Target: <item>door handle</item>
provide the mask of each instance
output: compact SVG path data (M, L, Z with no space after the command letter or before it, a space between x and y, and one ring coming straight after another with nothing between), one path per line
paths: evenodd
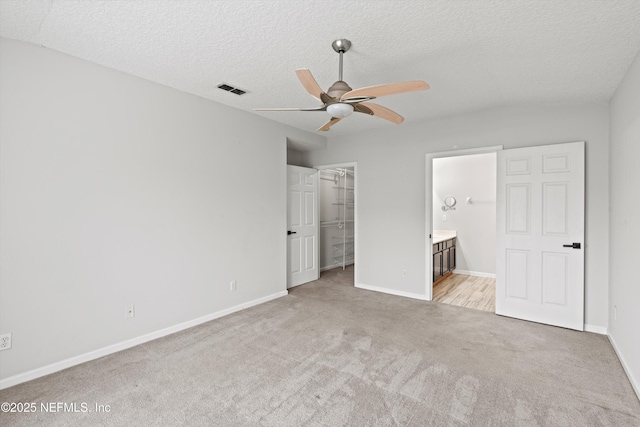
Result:
M576 249L581 249L581 244L579 243L571 243L573 244L563 245L563 247L564 247Z
M297 232L293 232L289 230L288 232L287 230L287 235L296 234L297 234Z

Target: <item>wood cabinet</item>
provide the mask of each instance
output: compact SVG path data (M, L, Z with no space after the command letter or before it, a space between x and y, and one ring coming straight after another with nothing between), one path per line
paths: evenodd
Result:
M456 238L452 238L433 244L433 282L435 282L455 269L456 265Z
M443 252L438 252L433 254L433 280L434 282L441 278L443 275L442 269L443 265L442 260L443 256Z

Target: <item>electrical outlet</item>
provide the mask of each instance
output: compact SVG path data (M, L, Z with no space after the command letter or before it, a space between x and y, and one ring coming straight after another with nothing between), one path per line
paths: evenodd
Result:
M11 348L12 346L12 337L11 333L6 333L8 334L4 334L0 335L0 350L7 350Z
M404 269L402 271L402 277L407 277L407 271L408 270Z
M447 215L442 215L442 221L445 222L447 221Z
M125 315L125 319L127 318L131 318L135 317L135 305L131 305L127 307L126 306Z
M235 291L237 289L237 285L235 280L234 280L230 282L230 289L231 291Z

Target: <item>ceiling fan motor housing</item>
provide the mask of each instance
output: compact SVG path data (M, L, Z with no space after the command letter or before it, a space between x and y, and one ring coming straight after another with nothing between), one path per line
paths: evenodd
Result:
M327 92L327 94L333 98L340 99L341 96L348 92L352 90L352 88L345 82L341 80L338 80L331 86Z

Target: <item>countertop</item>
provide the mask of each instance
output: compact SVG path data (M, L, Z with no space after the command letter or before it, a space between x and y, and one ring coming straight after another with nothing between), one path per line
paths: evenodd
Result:
M454 230L433 230L433 237L432 244L440 243L441 242L457 237L457 232Z

